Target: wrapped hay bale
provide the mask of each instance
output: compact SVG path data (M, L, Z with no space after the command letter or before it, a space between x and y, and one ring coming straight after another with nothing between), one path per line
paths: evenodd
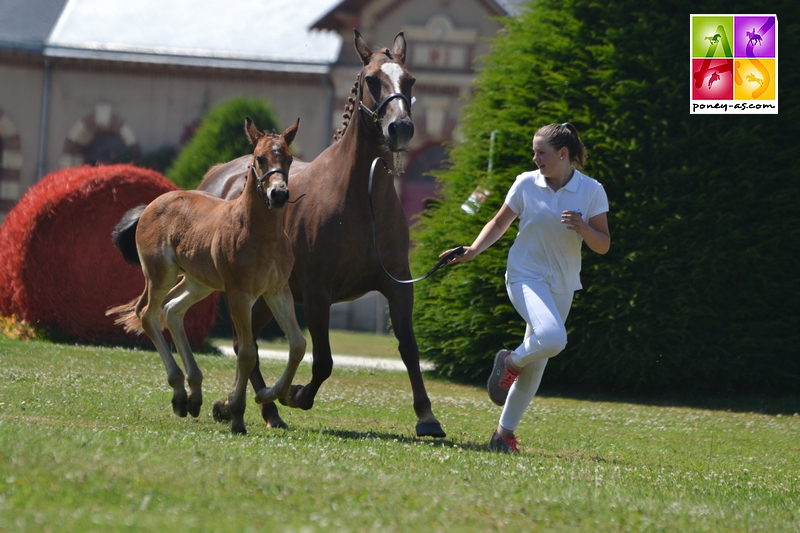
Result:
M139 296L144 288L144 278L140 268L127 264L112 242L110 233L127 209L148 203L161 194L178 188L158 172L129 165L70 168L52 173L31 188L9 214L0 228L0 315L7 316L13 314L31 324L55 329L73 340L99 342L151 342L145 336L135 337L127 333L104 313L109 307L125 303ZM186 315L186 332L193 346L202 345L215 320L218 292L210 297L194 306Z

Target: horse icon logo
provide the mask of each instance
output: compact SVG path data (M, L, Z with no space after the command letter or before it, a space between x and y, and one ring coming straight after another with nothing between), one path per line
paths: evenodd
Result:
M703 39L708 41L713 45L714 45L718 44L721 37L722 36L718 33L712 36L707 36Z
M756 33L756 31L754 27L752 31L746 31L746 34L749 39L748 41L748 45L753 44L753 45L762 43L762 36Z
M755 75L751 73L746 76L746 80L749 82L754 82L759 84L759 86L763 86L763 80L755 76Z
M708 88L711 89L713 83L721 79L720 75L719 75L715 70L711 76L710 76L708 84Z

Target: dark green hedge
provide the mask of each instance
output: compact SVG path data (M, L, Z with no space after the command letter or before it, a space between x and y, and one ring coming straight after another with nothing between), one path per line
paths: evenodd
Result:
M200 122L192 138L181 151L166 175L170 180L183 189L195 189L205 174L214 164L223 163L254 151L249 142L244 131L245 116L250 116L260 131L275 131L278 127L274 112L266 101L247 97L236 97L220 103L210 109Z
M800 379L800 317L798 312L800 229L800 181L796 142L800 117L796 96L800 73L795 60L800 4L787 0L769 6L779 19L780 115L689 115L689 15L699 10L697 3L629 0L612 2L542 0L532 2L519 18L507 19L480 67L473 97L461 115L465 141L449 152L449 166L437 174L443 196L414 227L413 271L423 271L441 250L456 244L469 244L500 206L517 173L532 169L530 139L541 124L569 121L575 123L589 151L586 173L602 182L610 199L611 252L601 257L584 248L583 291L578 292L568 321L569 343L565 352L550 361L544 382L547 386L594 391L751 391L796 392ZM415 325L422 356L434 361L442 374L467 380L486 377L495 350L520 344L525 325L510 305L503 284L506 256L516 232L516 223L505 237L471 263L451 267L416 288ZM494 191L478 214L470 216L459 208L478 183ZM701 5L705 13L753 13L750 3L712 0ZM491 175L487 171L491 130L497 130Z

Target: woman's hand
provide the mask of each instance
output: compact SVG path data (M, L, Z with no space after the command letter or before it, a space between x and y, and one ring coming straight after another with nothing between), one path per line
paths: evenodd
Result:
M572 211L562 211L561 223L566 225L567 229L578 232L583 238L589 248L597 253L602 254L607 253L610 248L610 235L606 213L602 213L593 217L586 223L578 212Z
M565 211L562 212L561 219L561 223L565 225L567 229L575 231L583 236L587 225L579 213L575 211Z
M454 256L451 260L446 263L446 265L454 264L460 262L464 262L472 260L477 254L469 247L463 247L463 252ZM439 256L440 259L457 249L455 248L442 252Z

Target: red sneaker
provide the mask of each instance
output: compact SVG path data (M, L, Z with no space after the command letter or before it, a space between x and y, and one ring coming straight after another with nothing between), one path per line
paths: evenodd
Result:
M520 453L517 446L517 441L515 436L507 437L502 437L499 433L495 431L487 447L491 451L499 453L516 454Z
M506 360L512 352L509 350L500 350L496 355L493 369L487 383L487 389L490 399L496 404L502 406L504 405L510 388L520 373L512 371L506 364Z

